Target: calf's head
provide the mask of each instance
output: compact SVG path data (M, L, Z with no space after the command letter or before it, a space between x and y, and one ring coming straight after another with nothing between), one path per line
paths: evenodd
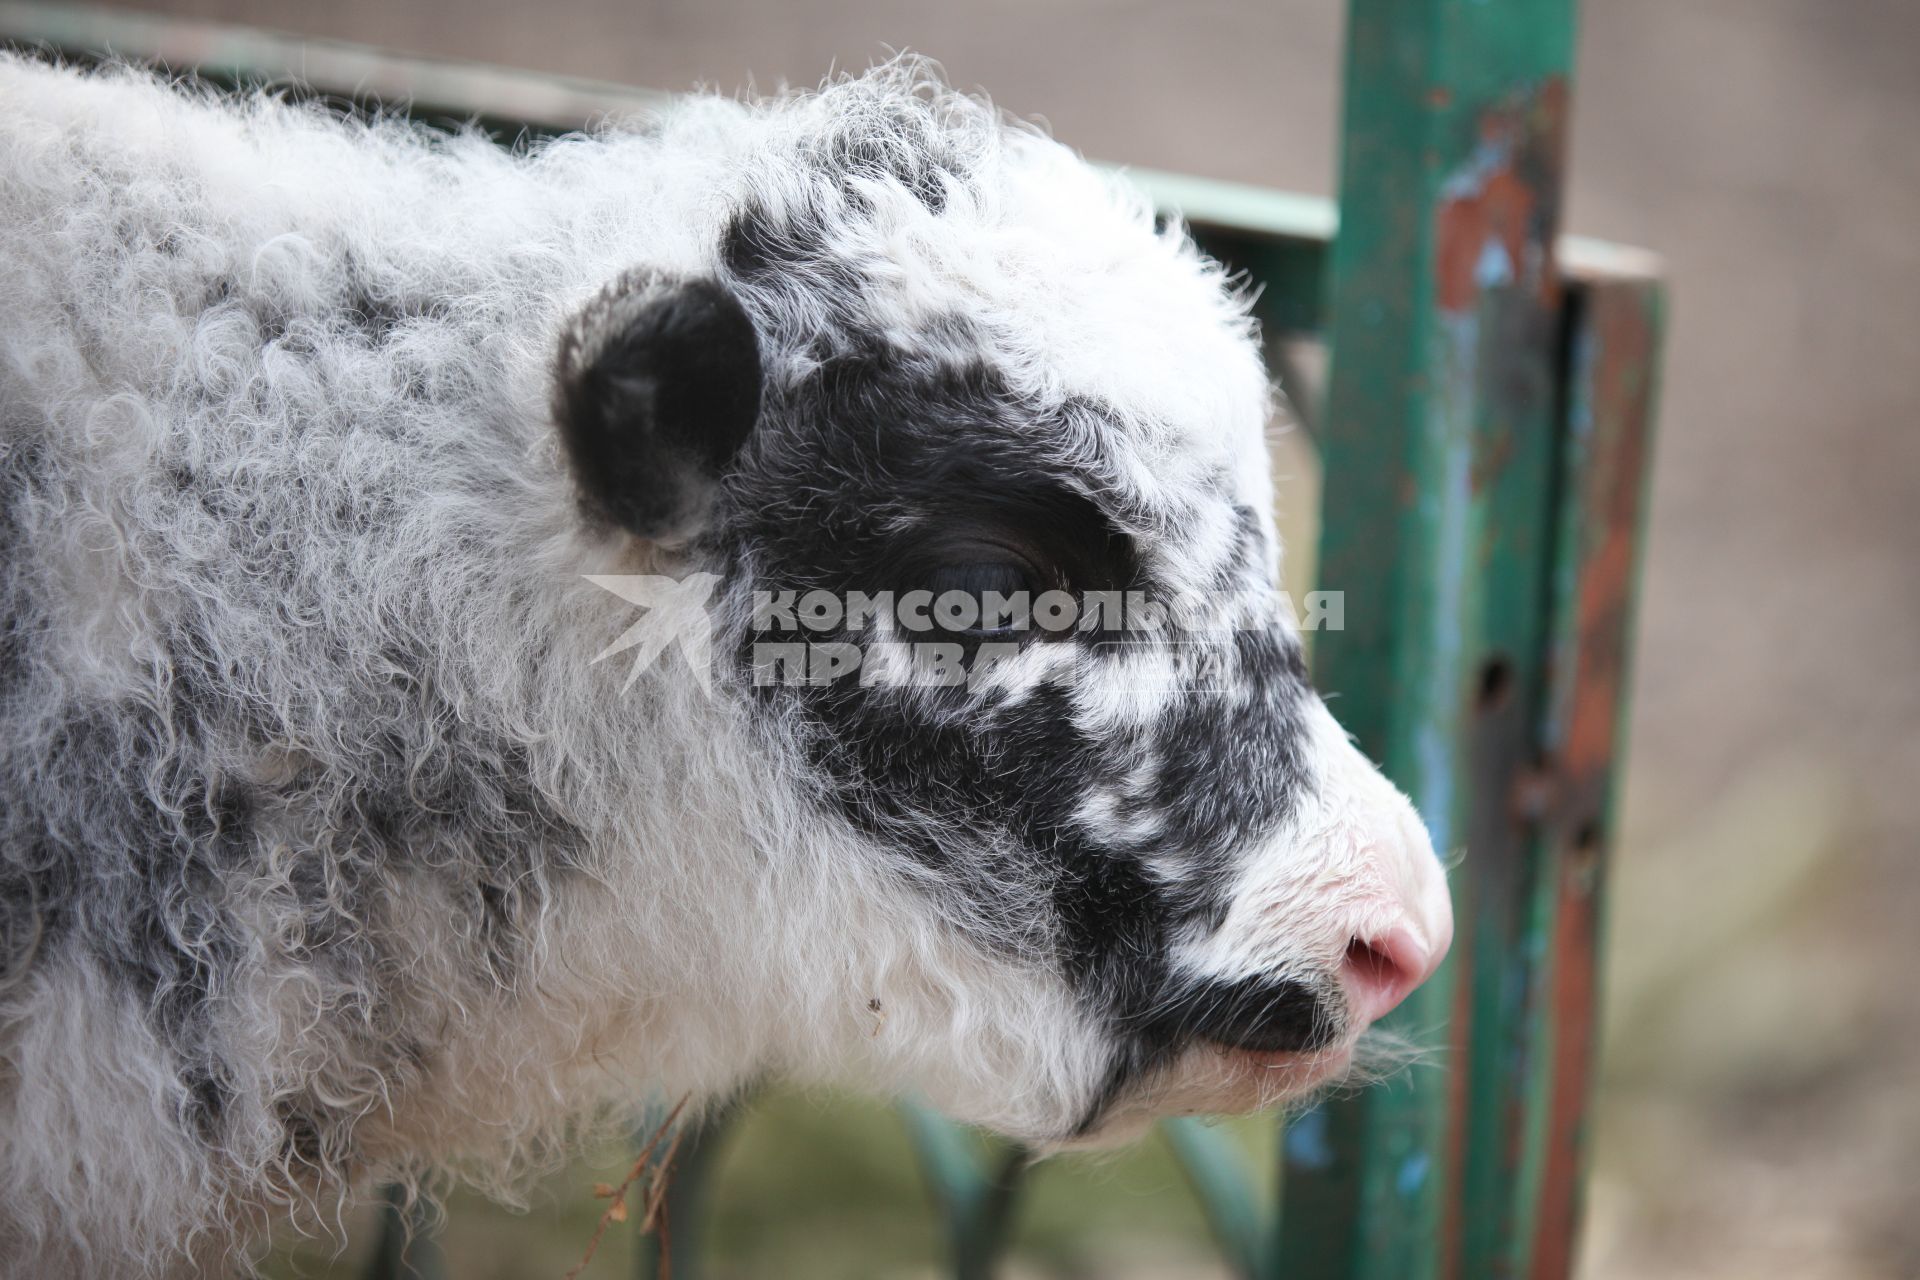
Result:
M768 867L826 850L847 875L840 910L812 923L800 964L851 1016L819 1017L770 1052L772 1071L920 1091L951 1113L1045 1143L1116 1133L1153 1114L1247 1109L1285 1099L1342 1073L1359 1034L1434 971L1453 928L1442 871L1412 806L1356 751L1309 684L1300 637L1279 597L1265 427L1271 399L1243 301L1178 228L1159 227L1144 201L1058 145L895 68L772 107L708 237L677 262L638 266L577 311L562 341L556 410L588 522L654 548L657 562L715 575L715 710L749 726L769 818L751 836Z

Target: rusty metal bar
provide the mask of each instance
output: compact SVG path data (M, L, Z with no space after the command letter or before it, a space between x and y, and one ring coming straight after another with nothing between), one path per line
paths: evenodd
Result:
M1587 1151L1587 1120L1594 1061L1603 894L1612 836L1611 808L1623 769L1630 653L1644 532L1665 303L1661 284L1652 277L1597 283L1580 290L1569 323L1567 416L1559 469L1559 528L1551 592L1549 677L1540 729L1544 791L1536 897L1538 971L1534 985L1540 1022L1535 1076L1528 1098L1531 1122L1516 1228L1506 1241L1499 1274L1561 1280L1571 1272Z
M1325 478L1320 585L1345 592L1347 631L1319 638L1316 675L1342 722L1415 800L1442 855L1468 855L1453 877L1460 928L1452 962L1397 1017L1396 1025L1425 1043L1446 1042L1443 1064L1308 1113L1286 1140L1278 1275L1383 1280L1491 1274L1460 1266L1507 1228L1508 1183L1518 1175L1514 1038L1525 1036L1525 1005L1511 990L1529 869L1527 828L1511 814L1507 797L1526 759L1539 686L1563 290L1556 259L1573 33L1572 0L1354 0L1350 10L1340 228L1331 264L1331 362L1322 441Z

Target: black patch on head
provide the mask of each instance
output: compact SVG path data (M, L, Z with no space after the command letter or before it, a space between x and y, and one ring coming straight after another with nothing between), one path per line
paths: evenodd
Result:
M773 291L805 288L813 301L835 319L836 325L856 326L863 296L869 285L867 266L832 253L825 234L832 218L815 210L776 215L755 204L750 204L730 217L719 242L720 260L732 278L745 288ZM823 334L818 337L830 340L838 334Z
M759 207L751 207L732 216L721 236L720 253L722 262L733 276L746 283L765 283L802 264L826 257L824 238L818 223L775 220Z
M939 216L947 206L949 182L964 182L971 166L919 103L894 100L874 103L868 111L849 118L817 140L810 157L858 210L867 208L858 184L882 180L903 186L929 212Z
M731 218L721 238L721 262L742 283L767 285L805 271L811 289L826 286L822 301L849 303L863 287L861 264L840 260L829 248L826 229L870 221L876 213L865 186L888 182L905 189L931 216L945 213L951 188L967 183L976 165L966 149L968 134L951 130L925 102L892 98L873 101L846 115L811 141L802 158L812 166L815 183L794 204L776 209L752 200Z
M1307 775L1301 753L1305 673L1294 643L1267 629L1216 637L1230 684L1208 688L1198 678L1154 720L1094 737L1077 725L1073 690L1045 684L1008 698L954 689L863 687L854 676L819 686L763 685L749 692L784 712L774 720L797 737L818 784L818 800L885 848L913 859L938 887L947 914L986 941L1058 966L1119 1042L1112 1088L1164 1063L1205 1030L1207 993L1189 990L1167 965L1175 938L1219 924L1232 858L1277 827ZM1019 402L984 354L969 358L951 331L920 354L852 327L827 336L832 353L809 379L770 393L762 424L728 481L715 546L754 590L899 592L924 585L938 565L1007 567L979 549L997 547L1040 578L1039 587L1081 592L1158 589L1132 536L1109 509L1072 415L1099 412L1078 402L1043 413ZM1086 799L1106 789L1156 821L1145 836L1090 830L1078 818ZM1169 644L1163 634L1030 633L1020 643L1070 644L1086 649L1083 679L1111 677L1096 643ZM1272 1038L1309 1042L1305 1028L1325 1021L1313 993L1266 994L1278 1002ZM740 673L751 671L755 642L863 640L842 631L757 634L744 626L735 636ZM1250 1019L1258 1011L1245 999L1220 1013ZM1183 870L1170 886L1154 864Z
M621 281L582 312L563 340L555 406L556 418L586 510L594 518L652 539L694 532L715 483L751 431L759 415L762 377L758 341L752 322L732 292L713 280L665 281L638 276Z
M803 384L780 397L780 411L790 426L797 417L819 426L820 438L769 436L754 452L760 478L729 490L737 540L778 554L765 568L779 586L840 592L926 589L938 569L999 552L1029 567L1035 589L1118 591L1139 585L1134 545L1091 496L1034 465L1033 439L1022 439L1018 407L999 376L983 361L909 369L895 350L875 334L855 334ZM814 449L824 464L791 475L797 490L754 497L769 465L800 467Z

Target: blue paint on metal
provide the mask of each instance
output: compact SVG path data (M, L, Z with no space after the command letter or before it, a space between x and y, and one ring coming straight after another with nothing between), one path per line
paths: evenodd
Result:
M1510 284L1516 277L1515 265L1505 245L1496 237L1491 237L1484 243L1476 264L1474 276L1476 283L1483 289L1490 289Z
M1442 383L1425 425L1430 441L1442 452L1440 485L1419 499L1431 534L1427 550L1432 560L1433 600L1426 640L1427 660L1437 676L1425 682L1415 744L1417 773L1411 789L1437 853L1445 859L1452 850L1456 786L1455 769L1460 738L1468 608L1472 607L1467 585L1473 564L1473 427L1471 412L1479 356L1480 326L1477 314L1441 315L1445 344Z
M1426 1181L1431 1167L1430 1156L1424 1151L1417 1151L1410 1154L1402 1161L1396 1177L1396 1188L1402 1197L1412 1197L1419 1193Z
M1465 161L1454 169L1439 187L1443 202L1474 198L1482 194L1493 176L1511 168L1514 142L1510 136L1503 134L1479 142Z
M1575 340L1572 381L1577 385L1586 385L1591 376L1597 356L1598 346L1596 335L1588 329L1582 327ZM1592 437L1594 426L1593 405L1587 396L1571 396L1569 424L1575 439L1583 444Z
M1315 1106L1293 1118L1286 1129L1285 1143L1289 1161L1297 1166L1318 1170L1328 1168L1334 1160L1334 1153L1331 1145L1327 1115L1321 1107Z

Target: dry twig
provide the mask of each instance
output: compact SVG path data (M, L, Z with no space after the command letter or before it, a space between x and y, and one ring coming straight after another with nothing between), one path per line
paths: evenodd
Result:
M668 1240L660 1214L669 1180L670 1165L682 1137L676 1123L690 1098L684 1095L649 1138L623 1181L616 1186L600 1183L595 1185L594 1196L612 1201L603 1213L579 1263L562 1280L577 1280L589 1264L611 1223L626 1221L629 1215L626 1200L627 1191L647 1172L654 1153L664 1139L669 1142L650 1178L640 1228L643 1233L660 1228L661 1280L670 1280L670 1263L666 1252Z

